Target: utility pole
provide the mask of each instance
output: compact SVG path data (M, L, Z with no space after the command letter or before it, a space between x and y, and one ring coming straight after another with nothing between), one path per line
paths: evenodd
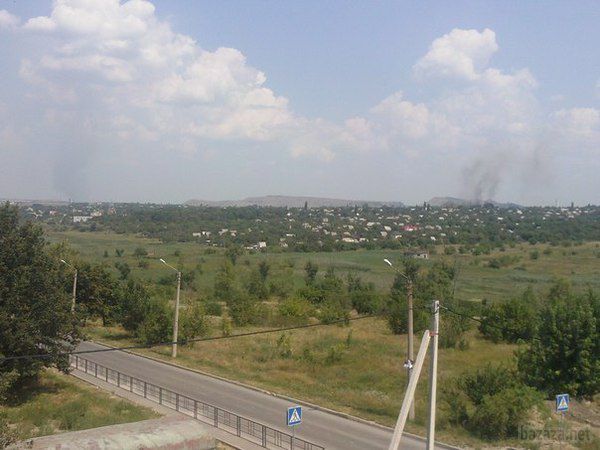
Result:
M408 320L407 359L404 364L407 369L407 382L409 384L413 373L414 359L414 342L413 319L413 280L405 274L396 269L388 259L384 259L384 262L394 269L397 274L401 276L406 280L407 284L408 315ZM413 400L410 405L409 416L408 415L409 420L415 420L415 406Z
M76 268L62 259L61 258L61 262L74 270L74 278L73 283L72 294L71 313L74 314L75 312L76 296L77 282L78 272Z
M167 266L172 269L177 273L177 284L176 299L174 316L173 331L172 357L175 358L177 357L177 348L178 332L179 310L180 297L181 277L181 272L172 266L165 262L165 260L161 258L160 261Z
M414 366L413 378L411 378L403 401L401 410L398 417L390 445L387 450L399 450L400 444L406 421L409 412L410 406L414 404L414 396L417 384L425 358L431 335L428 329L426 330L423 335L420 348Z
M407 281L408 313L408 360L406 364L407 365L408 379L409 383L413 376L414 348L413 325L413 280L407 277ZM409 420L415 420L415 405L414 400L410 403Z
M427 438L427 450L434 450L435 440L435 429L436 407L437 374L437 360L439 331L439 315L440 303L438 300L434 300L433 305L433 319L431 335L432 339L431 344L430 388L429 397L430 402L429 409L429 418Z

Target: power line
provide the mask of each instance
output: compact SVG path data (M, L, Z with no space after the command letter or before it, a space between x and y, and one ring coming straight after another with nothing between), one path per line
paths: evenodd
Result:
M517 334L514 330L496 325L492 323L485 322L481 319L456 311L444 305L439 304L441 308L455 315L469 319L485 326L499 330L504 332L508 332L514 335ZM536 336L533 336L529 338L518 337L524 341L530 340L536 340L541 342L540 338Z
M171 346L176 343L182 345L189 343L196 342L214 341L218 340L259 335L264 334L288 331L332 325L365 319L375 317L375 315L365 315L357 317L337 320L326 324L320 323L281 328L277 329L263 330L224 336L215 336L203 338L196 338L184 340L180 340L176 342L171 341L142 345L136 345L120 347L114 347L90 350L84 350L68 352L61 352L50 354L37 354L13 356L4 357L0 359L0 365L6 361L33 359L41 359L59 356L65 356L108 352L141 349L147 349L164 346Z

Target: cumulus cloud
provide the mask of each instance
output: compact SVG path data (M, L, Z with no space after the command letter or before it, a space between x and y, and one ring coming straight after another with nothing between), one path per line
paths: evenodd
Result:
M481 32L474 30L453 29L450 33L434 40L426 54L415 64L414 69L417 74L425 76L451 76L467 80L474 80L480 78L482 66L486 66L491 56L498 50L495 32L489 29L485 29Z
M535 94L537 81L526 67L509 73L491 65L492 56L500 49L494 30L453 30L433 41L425 55L414 64L413 71L419 83L445 87L440 96L419 102L402 90L390 94L363 114L336 123L324 119L298 116L291 108L288 99L269 88L266 73L252 66L241 51L234 48L205 49L191 37L174 31L169 23L157 17L153 3L145 0L55 0L50 15L30 18L21 27L19 19L5 11L0 11L0 28L22 29L22 35L38 37L39 51L23 56L19 73L29 88L28 96L44 109L42 121L61 153L56 172L63 191L73 190L82 181L92 153L111 148L120 161L127 158L127 149L133 154L153 143L158 147L191 155L209 150L213 161L217 152L248 144L269 145L292 157L331 162L342 154L392 153L413 160L459 161L472 179L469 184L482 195L492 195L517 164L523 166L539 157L539 140L544 131L544 117ZM575 108L550 114L553 125L562 131L560 145L569 146L573 139L598 141L598 109Z
M20 21L18 17L13 15L7 11L2 9L0 12L0 29L4 28L9 29L15 28L19 25Z

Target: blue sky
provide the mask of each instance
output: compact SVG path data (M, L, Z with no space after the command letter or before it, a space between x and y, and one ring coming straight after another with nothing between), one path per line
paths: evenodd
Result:
M600 159L600 7L597 2L389 2L161 1L73 0L22 2L0 0L0 111L0 197L67 198L93 200L182 202L189 198L221 199L270 194L307 195L420 202L436 195L489 198L532 204L598 203Z

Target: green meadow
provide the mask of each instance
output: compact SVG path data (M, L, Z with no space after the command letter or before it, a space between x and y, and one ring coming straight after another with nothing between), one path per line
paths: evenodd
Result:
M442 247L427 260L420 261L425 265L441 260L455 266L458 274L455 289L457 299L474 301L486 299L491 301L502 300L519 293L529 286L536 290L543 290L556 278L569 279L576 290L589 288L600 289L600 243L593 242L569 247L544 245L519 244L487 255L445 255ZM115 262L125 262L130 265L133 277L154 281L169 274L169 269L160 263L159 258L164 258L167 262L184 270L200 269L195 280L196 292L189 295L202 296L210 293L213 285L215 272L224 259L223 250L211 248L190 242L165 244L155 239L148 239L131 235L69 231L61 233L48 232L49 239L53 242L67 242L82 260L99 263L103 262L114 269ZM322 271L330 267L334 268L338 274L355 273L365 280L373 282L380 291L387 291L393 282L394 271L382 262L384 258L399 262L403 256L403 251L383 250L358 250L341 252L302 253L272 252L246 254L238 257L237 272L241 278L261 260L267 260L271 266L270 275L272 281L280 281L298 287L302 285L304 276L304 266L309 260L317 264ZM149 257L143 258L146 268L139 267L139 259L132 255L137 247L145 248ZM492 259L503 261L500 268L489 267ZM122 257L116 256L115 249L125 250Z

